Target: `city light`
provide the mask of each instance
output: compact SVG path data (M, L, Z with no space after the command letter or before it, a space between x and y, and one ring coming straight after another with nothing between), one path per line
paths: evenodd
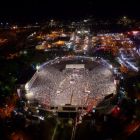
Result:
M140 31L132 31L133 35L137 35L139 32Z

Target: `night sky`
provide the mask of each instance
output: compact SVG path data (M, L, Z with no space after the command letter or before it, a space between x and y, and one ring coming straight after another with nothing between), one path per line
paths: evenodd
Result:
M48 18L57 18L66 19L77 18L86 16L91 15L97 17L105 17L109 18L121 16L125 15L128 16L136 18L140 18L140 6L137 1L133 0L111 0L113 1L105 0L55 0L18 0L20 1L12 0L2 0L0 6L0 18L2 19L19 20L17 19L28 20L32 20Z

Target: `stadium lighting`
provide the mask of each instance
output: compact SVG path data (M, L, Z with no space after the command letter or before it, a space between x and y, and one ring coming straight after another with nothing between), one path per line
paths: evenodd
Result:
M27 99L32 99L33 97L33 92L30 92L25 95Z
M38 64L36 67L36 70L39 70L40 66Z
M26 83L25 88L27 91L29 89L29 85L30 84Z
M111 65L109 65L110 69L112 69L114 67Z

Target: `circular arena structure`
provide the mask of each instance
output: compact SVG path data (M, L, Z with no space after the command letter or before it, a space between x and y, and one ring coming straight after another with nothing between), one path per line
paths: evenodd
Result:
M30 81L27 82L25 86L26 92L26 97L29 101L32 100L36 100L41 104L45 105L47 107L45 108L56 107L61 107L67 105L82 107L96 107L104 98L106 96L112 93L116 93L116 86L114 83L114 78L112 73L108 67L103 65L100 61L96 61L96 59L92 57L75 56L72 56L68 57L58 57L41 65L33 76Z

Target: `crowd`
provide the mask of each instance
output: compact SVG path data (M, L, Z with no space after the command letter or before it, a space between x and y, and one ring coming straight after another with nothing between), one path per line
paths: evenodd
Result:
M61 71L57 68L56 68L54 63L49 66L45 67L41 70L35 73L34 82L33 80L32 84L28 90L28 92L32 92L33 94L33 99L38 99L41 103L46 104L49 106L62 106L66 104L70 104L78 106L87 106L92 104L90 103L94 101L94 105L96 105L107 95L111 93L115 93L116 88L113 82L113 76L110 70L109 70L105 67L101 65L97 65L91 69L90 70L86 67L81 69L66 69L66 68Z

